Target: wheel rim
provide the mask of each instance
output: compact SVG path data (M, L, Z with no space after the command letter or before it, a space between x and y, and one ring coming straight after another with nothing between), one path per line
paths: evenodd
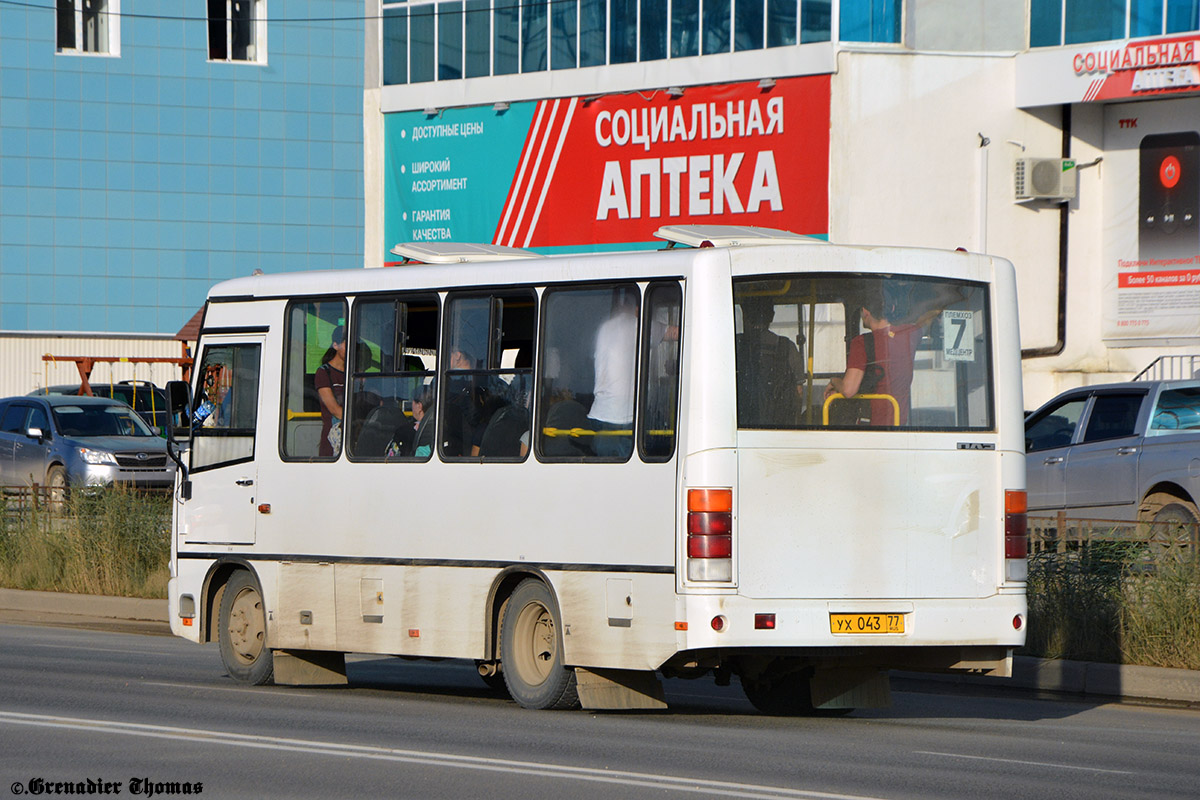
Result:
M1150 545L1160 555L1166 555L1181 558L1191 543L1196 520L1188 510L1178 504L1171 504L1160 510L1154 517L1151 528Z
M62 505L65 501L66 489L66 476L62 471L56 469L50 473L48 479L49 499L51 504L57 507Z
M265 636L265 628L261 598L255 589L247 587L238 592L231 605L227 632L233 655L242 665L252 665L262 652Z
M514 627L514 669L524 682L533 686L539 685L547 679L557 662L557 639L553 616L548 608L538 602L530 602L521 610Z

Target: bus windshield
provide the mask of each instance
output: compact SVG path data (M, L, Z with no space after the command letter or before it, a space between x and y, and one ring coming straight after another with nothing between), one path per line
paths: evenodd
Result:
M993 430L992 378L987 286L971 282L908 276L822 273L734 279L738 427L754 429Z

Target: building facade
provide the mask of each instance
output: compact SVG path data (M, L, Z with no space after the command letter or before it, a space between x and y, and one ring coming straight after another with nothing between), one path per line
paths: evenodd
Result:
M262 271L357 267L363 265L363 16L361 3L350 0L189 0L186 4L164 0L45 0L39 3L0 2L0 353L0 395L23 393L38 385L78 381L73 365L48 366L30 355L179 356L175 335L200 307L215 281ZM92 380L177 378L177 369L131 365L98 366Z
M396 241L455 239L532 247L541 251L652 247L652 231L665 224L730 223L780 227L845 243L914 245L990 252L1013 260L1018 270L1027 405L1034 406L1065 387L1129 377L1161 355L1200 352L1200 251L1195 212L1200 175L1200 4L1193 0L756 0L468 0L368 3L365 110L366 262L387 263Z

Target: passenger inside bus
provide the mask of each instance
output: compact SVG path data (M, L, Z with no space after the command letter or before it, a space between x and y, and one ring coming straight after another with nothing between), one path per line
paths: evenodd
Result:
M419 458L425 458L431 456L434 439L434 417L432 413L435 395L431 387L426 387L412 400L412 411L415 428L410 436L406 437L408 441L392 442L397 448L397 454L401 454L399 449L407 444L410 450L403 453ZM393 449L389 445L389 455Z
M588 423L595 432L594 450L598 456L628 458L632 450L632 428L636 366L636 349L639 302L637 287L617 287L613 290L612 313L599 327L595 335L594 354L595 385L593 401L588 416Z
M791 427L797 422L804 391L804 371L799 348L790 340L771 331L770 327L775 317L775 303L772 298L746 295L740 301L743 332L736 337L738 371L737 400L741 424L750 427Z
M335 455L341 450L342 422L344 416L346 339L344 326L338 325L333 329L330 347L323 356L321 366L317 369L314 379L321 405L322 430L319 442L319 455L327 457Z
M850 405L854 419L840 421L844 424L859 424L867 420L871 426L902 426L908 423L915 356L926 328L947 306L963 297L961 290L942 284L938 290L925 297L905 293L903 286L885 287L884 291L867 297L859 308L862 324L867 330L851 340L844 375L831 379L825 390L825 399L838 392L847 399L859 394L886 395L895 399L895 406L888 398L868 400L869 410L861 414Z

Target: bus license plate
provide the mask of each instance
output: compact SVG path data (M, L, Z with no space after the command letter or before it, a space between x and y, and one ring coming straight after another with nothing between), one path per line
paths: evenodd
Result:
M830 616L830 628L832 634L900 634L905 632L905 621L904 614L898 613L883 614L879 613L838 614L833 612Z

